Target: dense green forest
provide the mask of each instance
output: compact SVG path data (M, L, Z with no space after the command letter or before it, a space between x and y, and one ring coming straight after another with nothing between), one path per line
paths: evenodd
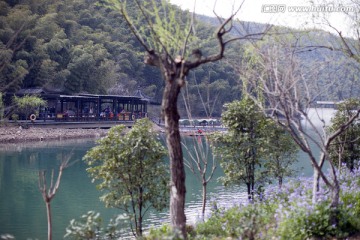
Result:
M156 102L160 102L164 83L158 70L143 63L143 50L131 33L123 18L117 11L101 6L94 0L0 0L0 92L15 92L22 88L42 87L54 91L60 91L69 94L79 93L112 94L131 95L139 87ZM187 87L183 89L183 97L179 102L184 118L184 98L188 103L193 116L220 116L223 104L240 98L242 85L237 63L241 62L246 51L246 43L239 42L227 47L226 58L222 61L201 66L189 74ZM308 81L318 81L320 92L317 99L338 100L358 95L360 91L358 81L359 71L358 66L339 52L326 49L307 49L297 54L305 69L309 68ZM202 42L203 50L211 52L216 43L207 40L214 32L217 19L200 16L197 19L197 38ZM338 41L333 35L319 31L313 32L291 37L301 46L334 44ZM261 27L261 24L250 23L246 26L253 28Z

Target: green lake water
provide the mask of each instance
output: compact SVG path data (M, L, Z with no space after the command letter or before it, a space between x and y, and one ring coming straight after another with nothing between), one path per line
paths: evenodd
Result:
M0 235L7 233L14 235L18 239L46 239L47 229L46 208L38 187L38 176L39 170L46 170L48 177L54 168L56 177L62 160L71 154L71 162L76 162L64 171L59 190L51 202L54 239L62 239L66 229L71 219L78 218L89 210L100 212L102 217L106 220L121 213L118 209L107 209L99 199L100 194L86 172L86 165L81 159L89 149L95 145L94 140L69 140L62 142L44 142L29 144L5 145L0 148ZM188 172L186 177L187 193L187 206L186 213L190 222L195 222L199 215L201 203L201 185L192 173ZM218 166L212 182L208 184L209 198L218 201L229 199L233 201L244 197L242 188L235 187L226 189L215 180L223 173ZM146 226L158 225L169 220L165 210L163 213L150 213L145 223Z

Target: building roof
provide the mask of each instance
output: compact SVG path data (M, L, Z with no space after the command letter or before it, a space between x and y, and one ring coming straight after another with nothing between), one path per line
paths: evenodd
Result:
M139 86L135 92L134 92L133 96L138 97L139 97L143 100L145 100L149 102L150 102L151 98L147 96L142 92L140 87Z
M24 88L19 90L14 94L21 95L32 95L49 94L63 94L63 91L59 89L51 89L43 87L36 87L32 88Z
M45 89L41 88L24 88L26 89L21 89L16 93L21 95L32 94L43 94L47 93Z

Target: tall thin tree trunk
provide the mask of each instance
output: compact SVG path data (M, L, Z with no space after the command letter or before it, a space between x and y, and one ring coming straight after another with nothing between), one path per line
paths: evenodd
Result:
M138 207L139 212L138 215L138 223L136 231L137 233L137 237L142 237L143 230L142 227L142 220L143 222L142 214L143 198L143 188L141 187L139 187L139 194L140 192L138 202L139 202Z
M331 206L330 204L331 210L331 218L330 220L332 224L337 226L339 222L339 211L338 206L339 208L340 194L340 186L336 170L332 163L331 165L330 163L331 171L331 175L333 183L332 182L331 193Z
M47 218L48 226L48 240L52 240L52 223L51 212L51 208L50 201L46 201Z
M143 220L141 215L140 213L138 220L138 225L136 230L137 234L137 237L142 237L142 222Z
M336 208L338 207L339 203L340 191L340 187L338 183L339 182L336 182L331 190L331 207L335 209Z
M205 219L205 210L207 198L206 196L207 192L207 182L205 182L207 181L203 182L202 187L202 192L203 196L202 203L202 217L204 221Z
M176 78L172 76L167 76L166 82L162 104L162 109L165 121L166 137L166 141L168 149L170 161L170 171L171 175L170 184L170 215L172 227L176 230L180 231L186 239L186 227L185 204L185 196L186 192L185 181L185 173L179 128L179 120L180 118L177 107L177 99L180 91L180 87Z
M339 205L340 191L340 187L337 181L336 180L333 187L331 190L331 204L330 221L332 225L338 226L339 222L339 211L338 207Z

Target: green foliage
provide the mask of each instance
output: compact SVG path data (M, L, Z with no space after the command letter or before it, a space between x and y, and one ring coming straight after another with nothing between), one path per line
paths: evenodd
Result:
M299 150L298 145L294 141L290 134L286 131L273 122L268 122L266 129L264 129L266 137L266 147L264 147L265 156L264 167L266 170L268 175L277 180L279 187L281 187L285 177L289 177L294 175L298 171L294 169L292 165L297 161L297 154Z
M228 134L218 134L213 136L213 142L218 146L214 148L216 154L220 159L220 164L224 171L225 176L221 178L225 185L236 183L234 184L245 183L248 187L248 195L254 188L254 183L261 181L261 171L260 167L262 155L262 147L265 137L262 133L262 129L266 128L266 124L267 122L263 114L257 110L255 104L248 98L244 98L240 101L235 101L225 105L226 110L222 115L222 121L228 128Z
M344 217L348 222L348 225L352 226L352 229L345 229L350 233L355 230L353 229L360 230L360 193L355 193L351 194L349 193L345 193L347 194L343 194L340 198L343 203L343 207L341 209L343 213ZM346 223L342 225L346 226Z
M133 78L138 78L140 82L144 80L142 74L141 57L131 44L131 35L127 34L129 30L120 26L122 22L121 17L96 6L96 0L85 1L81 0L76 2L68 0L59 2L47 2L41 5L42 11L38 14L38 8L33 6L31 2L17 2L11 6L3 6L10 11L2 11L0 24L3 31L0 31L0 80L1 90L9 92L15 91L22 87L31 87L42 86L59 89L68 92L75 92L86 91L92 93L106 93L107 89L118 81L126 83L126 79L120 79L120 75ZM123 64L124 60L128 61L127 65Z
M240 207L234 207L222 212L218 212L209 218L206 222L197 224L195 229L196 233L196 237L193 239L215 239L219 237L223 238L240 239L266 239L268 235L273 234L269 230L275 223L273 218L276 209L273 205L260 204L252 204Z
M304 208L292 212L287 218L280 222L278 233L281 239L290 239L299 240L312 238L329 239L333 237L341 238L346 237L360 229L353 226L354 218L350 218L350 211L340 207L336 210L332 209L328 201L324 201L319 203L310 211ZM336 214L338 219L338 224L332 224L331 221L332 214Z
M188 12L183 12L178 9L164 0L157 1L155 0L143 1L139 2L135 1L110 0L108 1L115 9L119 9L125 17L134 24L135 31L136 31L144 38L143 40L150 48L159 53L165 51L173 57L175 58L178 54L187 56L191 53L184 53L184 44L186 41L188 45L193 45L196 39L193 32L194 30L191 31L191 14ZM135 15L133 9L138 9L142 14Z
M180 234L173 231L173 230L170 225L165 224L160 227L156 228L151 228L149 232L144 238L146 240L155 240L162 239L167 240L165 239L172 240L179 240L184 239L177 236L181 235Z
M279 181L280 187L284 177L290 176L293 172L290 165L294 162L297 151L296 146L291 137L283 130L277 126L261 112L250 98L245 97L240 101L235 101L225 105L226 110L222 116L222 121L228 128L228 133L224 134L216 134L211 137L215 145L214 152L221 159L220 164L224 171L225 176L220 179L226 184L235 184L244 183L248 186L248 195L255 190L255 184L262 185L271 177L275 178Z
M125 126L121 125L117 126L111 128L107 136L100 140L97 146L88 151L84 158L85 162L90 166L87 170L93 179L102 181L97 186L99 190L106 190L101 199L107 207L114 207L122 209L127 213L130 219L135 226L137 236L141 236L142 232L142 219L149 208L160 210L164 209L168 203L168 170L163 160L166 151L157 138L156 134L152 129L152 123L147 119L142 119L137 121L129 132L125 134Z
M355 196L349 195L341 199L347 198L343 204L348 208L341 207L335 212L331 209L328 201L320 202L315 205L314 209L309 210L305 207L299 207L290 212L285 218L280 219L277 217L279 209L282 208L280 199L275 203L271 203L267 201L259 202L239 207L234 207L226 210L220 209L213 213L211 217L204 222L198 223L192 233L189 239L268 239L292 239L296 240L311 239L343 239L359 231L359 227L354 224L359 224L359 218L358 211L353 211L351 206L359 203L359 195ZM163 226L155 230L150 231L150 239L171 239L171 232L167 226ZM337 225L331 224L330 219L332 214L337 214L339 221Z
M154 101L159 102L162 96L163 82L160 72L142 63L144 55L139 45L118 10L106 8L95 0L82 0L76 1L67 0L51 2L36 2L27 1L15 2L9 6L6 2L1 2L0 19L0 91L15 92L20 88L43 87L60 90L70 93L86 92L90 93L103 94L115 87L121 90L120 94L131 95L138 86L142 86L147 95L154 97ZM173 58L180 54L183 47L182 43L190 30L189 26L191 17L189 12L182 12L178 7L171 5L166 1L150 1L141 1L141 7L146 7L145 11L148 17L154 21L153 32L148 29L145 19L136 19L135 14L136 7L134 1L127 1L127 13L138 25L138 31L145 32L146 42L151 43L151 37L156 35L168 49ZM202 90L208 89L210 98L207 102L214 116L221 116L221 106L227 101L231 101L240 94L236 87L238 78L231 65L225 62L205 65L198 68L196 72L197 82ZM208 32L214 32L212 27L200 21L193 21L196 23L188 43L189 50L183 56L191 57L192 50L202 47L203 54L209 53L218 46L216 41L211 42L207 40L212 37ZM190 104L196 115L206 115L200 102L196 87L189 87L190 93L193 98ZM190 75L188 83L196 85L194 78ZM183 114L184 104L180 104L180 110ZM237 52L239 46L228 52ZM153 43L154 48L162 47Z
M88 213L81 216L80 220L71 219L69 226L66 229L66 233L64 238L76 240L81 240L86 239L90 240L94 239L119 239L121 233L117 230L120 224L120 220L124 217L120 215L115 219L111 219L108 225L104 228L102 225L103 221L99 213L95 213L94 211L89 211Z
M346 130L335 139L329 150L330 161L339 168L344 164L351 170L359 166L360 154L360 137L359 139L360 131L360 126L358 121L354 121ZM327 128L330 134L337 130L351 118L355 114L353 110L358 108L360 105L360 101L357 99L349 99L338 105L338 110L334 116L331 121L331 126Z
M17 114L12 114L11 117L12 120L16 122L19 120L19 115Z
M37 113L39 107L46 106L47 102L39 97L34 95L24 95L23 97L19 97L15 96L13 98L14 109L15 113L20 114L24 114L26 119L29 119L30 114Z
M265 191L264 198L260 201L255 201L246 205L237 206L227 209L214 207L211 216L204 222L197 223L194 227L189 239L258 239L296 239L357 239L360 232L360 204L359 181L360 168L353 171L344 168L340 183L342 191L340 195L340 203L337 209L330 208L330 193L322 184L321 189L318 193L319 197L319 201L313 205L311 198L311 187L312 178L297 178L285 183L282 189L279 189L275 186L269 186ZM157 239L163 239L162 236L169 236L168 228L164 227L160 227L157 231ZM337 217L335 223L333 216Z

